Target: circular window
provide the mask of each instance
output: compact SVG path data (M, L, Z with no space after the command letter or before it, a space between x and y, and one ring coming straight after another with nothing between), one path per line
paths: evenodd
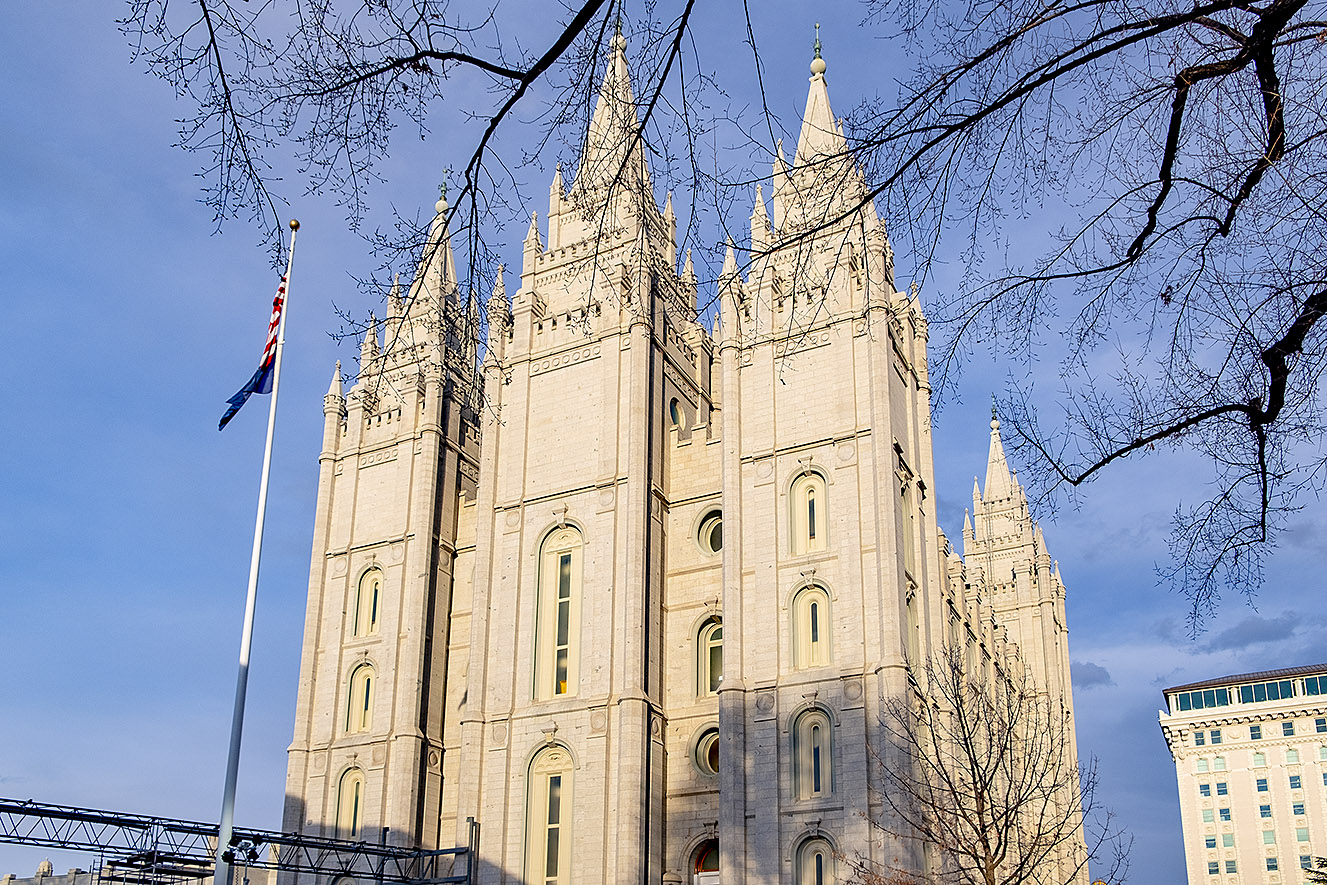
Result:
M700 522L698 533L698 542L704 551L711 554L716 554L722 550L723 544L722 517L720 511L715 510L707 514Z
M719 752L718 730L716 726L703 731L696 743L694 754L695 763L702 773L712 776L718 776Z

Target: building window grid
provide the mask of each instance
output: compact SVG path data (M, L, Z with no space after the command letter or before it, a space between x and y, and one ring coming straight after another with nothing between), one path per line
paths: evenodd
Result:
M580 592L583 543L579 532L571 528L561 528L546 538L541 548L535 643L536 647L534 697L540 700L577 694L577 647L580 630Z
M1199 793L1202 798L1211 798L1211 788L1210 784L1199 784Z
M1327 675L1317 675L1303 678L1302 683L1297 679L1273 680L1231 687L1201 689L1192 691L1178 692L1173 696L1173 710L1188 711L1230 705L1237 702L1246 704L1289 699L1297 696L1301 693L1312 696L1327 695ZM1327 734L1327 717L1321 721L1320 731ZM1255 740L1261 737L1251 735Z
M1278 871L1278 859L1275 857L1268 857L1266 860L1266 869L1269 871Z
M1293 720L1290 721L1286 721L1282 723L1282 730L1283 736L1295 736L1295 724Z
M1315 729L1316 733L1327 733L1327 718L1315 718Z
M1270 804L1261 804L1259 807L1259 813L1261 818L1272 818L1272 810Z
M1301 802L1296 802L1292 804L1292 815L1299 816L1305 815L1306 811L1305 803Z
M1203 731L1196 731L1194 734L1194 738L1195 746L1206 746L1206 733Z
M1213 745L1218 745L1222 743L1222 734L1220 729L1214 729L1209 732L1210 743Z
M1237 872L1236 860L1225 860L1225 871L1229 874L1233 874Z
M1291 790L1298 790L1302 788L1302 781L1300 775L1289 775L1289 785Z
M1216 787L1216 792L1217 796L1224 796L1228 795L1228 788L1226 782L1217 782Z
M1268 792L1268 778L1257 778L1255 782L1255 787L1257 792Z
M1218 809L1218 817L1223 822L1230 822L1232 818L1231 815L1231 811L1228 807Z
M1255 740L1262 740L1262 730L1260 725L1252 725L1250 728L1250 739Z
M1231 833L1222 833L1222 846L1225 848L1234 848L1234 835Z

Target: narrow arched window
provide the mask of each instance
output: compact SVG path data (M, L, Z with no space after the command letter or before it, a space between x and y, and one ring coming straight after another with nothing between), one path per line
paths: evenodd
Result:
M678 399L675 398L670 401L669 408L670 427L679 429L683 426L684 420L684 416Z
M814 709L798 715L793 731L795 768L794 773L794 787L797 799L816 798L829 795L833 791L832 774L832 729L830 720L822 710Z
M723 629L721 621L717 618L710 618L702 624L697 636L697 672L698 678L697 693L701 696L716 694L722 681L723 662Z
M346 733L357 733L369 731L371 727L373 696L376 681L373 667L365 663L354 670L350 678L345 726Z
M804 668L823 666L830 662L830 600L825 590L816 584L802 589L793 599L793 648L795 667Z
M352 624L352 635L357 637L377 634L382 581L382 572L375 568L366 572L360 580L356 593Z
M582 545L581 535L574 528L562 528L549 535L542 544L539 562L539 593L536 631L535 698L540 699L575 694L577 685Z
M826 545L827 519L825 482L819 473L809 472L797 477L790 489L790 507L792 548L795 555L824 549Z
M835 885L834 857L832 849L824 839L810 839L802 845L798 853L797 876L797 885Z
M336 838L352 840L360 837L362 825L364 778L362 770L352 767L342 775L338 788L335 820Z
M693 855L693 876L692 885L716 885L721 881L719 867L720 863L719 848L717 840L709 840L701 845Z
M543 751L532 761L529 771L527 795L528 804L526 858L527 882L542 885L561 885L570 881L571 853L572 770L570 757L564 747L554 746Z

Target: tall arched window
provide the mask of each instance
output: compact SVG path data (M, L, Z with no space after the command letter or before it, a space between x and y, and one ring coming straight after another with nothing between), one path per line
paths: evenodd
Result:
M693 855L693 874L692 885L717 885L721 881L719 867L720 860L718 840L709 840L701 845Z
M799 554L824 549L826 545L827 525L826 488L824 479L819 473L807 472L798 477L793 483L790 490L791 535L793 552Z
M673 398L669 405L669 419L671 428L681 429L684 424L684 414L677 398Z
M697 693L701 696L716 694L722 681L723 664L723 629L721 620L714 616L703 623L697 635L697 674L698 678Z
M793 641L795 667L804 668L823 666L830 662L830 601L825 589L817 585L811 585L798 592L793 601Z
M355 669L352 673L349 684L345 731L349 733L357 733L369 731L371 726L373 698L376 678L373 667L368 664L363 664Z
M578 671L578 646L580 619L582 537L574 528L561 528L549 535L542 544L539 562L538 616L536 630L535 697L541 699L576 694Z
M824 711L812 708L798 716L793 728L794 754L794 786L796 797L800 799L816 798L826 796L833 792L832 769L832 723Z
M352 635L358 637L378 633L379 604L382 586L382 572L377 568L368 570L361 578L356 593L352 624Z
M526 858L526 882L541 885L564 885L570 881L572 801L571 759L566 749L560 746L552 746L539 753L532 762L529 771L527 795L528 804Z
M814 838L803 843L798 852L797 865L797 885L835 885L835 875L833 850L826 840L819 838Z
M361 835L362 823L364 776L360 768L350 768L342 775L338 788L336 814L336 837L342 839L356 839Z

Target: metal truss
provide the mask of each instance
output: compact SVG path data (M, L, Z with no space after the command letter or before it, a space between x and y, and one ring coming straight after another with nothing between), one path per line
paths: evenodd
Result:
M0 798L0 842L93 852L102 857L110 874L101 876L132 885L205 878L212 875L219 827L213 824ZM340 877L401 885L440 885L457 882L472 885L479 826L470 818L468 845L435 850L421 850L296 834L235 828L229 849L236 865L313 874L334 881Z

